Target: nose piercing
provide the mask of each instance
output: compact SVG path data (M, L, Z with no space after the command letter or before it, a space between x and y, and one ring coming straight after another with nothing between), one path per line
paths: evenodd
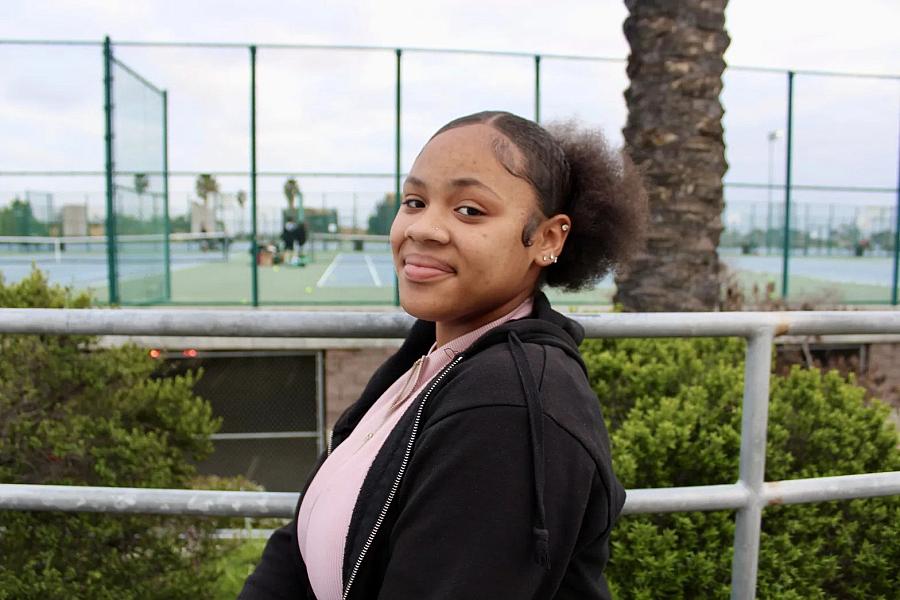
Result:
M437 226L433 226L432 228L434 231L438 231L440 229Z

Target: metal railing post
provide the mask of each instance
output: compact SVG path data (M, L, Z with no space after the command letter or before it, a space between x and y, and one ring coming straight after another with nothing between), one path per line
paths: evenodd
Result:
M789 290L789 260L791 244L790 226L792 179L792 152L793 130L793 109L794 71L788 71L786 142L785 192L783 253L782 270L782 298L787 299Z
M251 84L250 113L250 130L251 208L251 302L254 307L259 306L258 263L257 228L257 167L256 144L256 57L257 49L256 45L250 45Z
M105 175L106 197L106 218L108 289L108 296L109 304L119 304L118 284L116 236L116 224L113 171L114 166L113 157L113 126L112 59L111 39L107 36L104 40L103 48L104 62L104 95L105 135Z
M735 528L734 549L732 565L732 600L754 600L757 577L762 509L764 505L763 488L765 465L769 391L773 338L773 331L766 327L748 338L745 366L742 412L739 482L748 490L749 497L746 505L737 512Z
M401 96L402 89L401 86L401 79L402 49L395 49L396 61L395 86L395 166L394 174L395 214L399 211L401 200ZM399 281L396 273L394 273L394 302L395 306L400 306L399 289Z

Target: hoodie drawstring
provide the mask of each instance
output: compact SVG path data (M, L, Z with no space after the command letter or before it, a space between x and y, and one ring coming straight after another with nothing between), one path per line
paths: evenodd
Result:
M508 343L525 396L529 423L529 433L532 452L536 513L533 525L533 535L535 543L535 561L546 569L550 569L549 532L546 527L545 518L544 493L545 482L542 407L539 392L528 364L523 344L515 332L509 332Z

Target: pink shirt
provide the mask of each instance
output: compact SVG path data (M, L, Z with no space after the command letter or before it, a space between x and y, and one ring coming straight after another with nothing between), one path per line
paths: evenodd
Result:
M508 321L528 316L532 310L532 299L529 298L510 313L437 348L433 345L429 353L418 360L407 372L391 385L366 413L352 432L331 454L321 466L303 498L298 516L298 543L315 596L320 600L340 600L343 589L342 569L346 538L353 510L364 480L377 454L405 411L428 383L448 364L456 354L465 350L485 332Z

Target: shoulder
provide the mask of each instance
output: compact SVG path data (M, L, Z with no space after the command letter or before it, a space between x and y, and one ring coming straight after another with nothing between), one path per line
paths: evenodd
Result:
M531 376L538 387L547 434L555 431L557 435L572 437L596 462L609 462L608 438L596 394L592 390L580 363L560 348L541 344L525 343L524 345ZM465 419L480 422L491 419L493 415L508 413L485 409L503 407L526 410L526 402L522 383L511 353L505 344L496 344L460 362L432 400L433 404L427 412L426 427L449 418Z

